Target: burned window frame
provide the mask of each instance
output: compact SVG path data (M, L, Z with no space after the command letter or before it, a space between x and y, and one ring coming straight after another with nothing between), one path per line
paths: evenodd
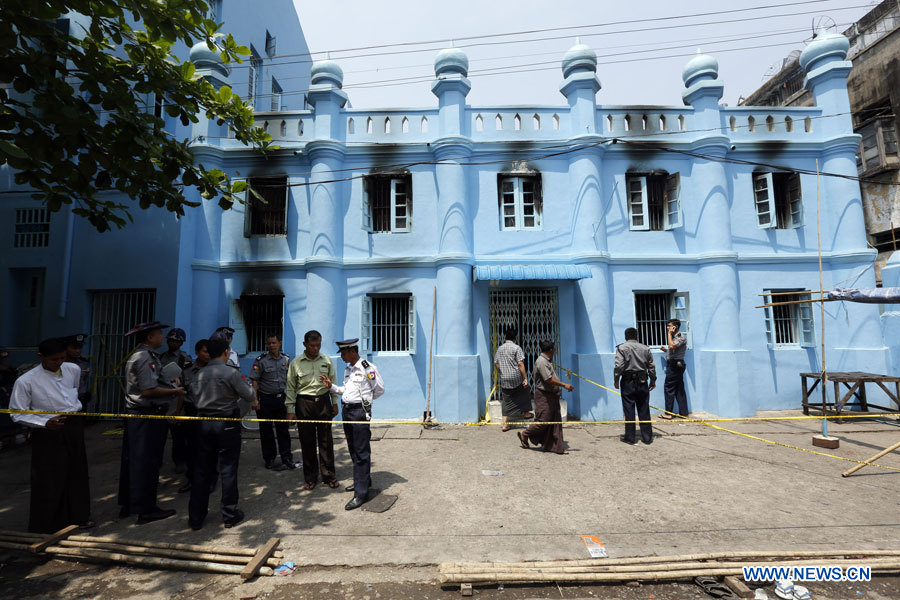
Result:
M799 173L792 172L755 171L751 174L753 183L752 190L754 205L758 228L763 229L794 229L804 226L802 181Z
M246 197L245 237L285 237L287 233L287 217L289 189L289 179L287 175L261 175L248 178L248 189ZM266 201L261 201L249 190L256 190Z
M498 214L500 231L542 231L543 215L543 187L542 174L538 171L529 170L527 171L515 171L498 173L497 180ZM529 183L533 186L531 193L525 190L525 183ZM527 193L532 194L532 202L526 203L525 198ZM512 191L506 191L505 187L506 182L512 184ZM506 206L512 206L513 214L506 214ZM528 206L533 207L533 215L526 214ZM526 221L531 218L535 220L533 224L527 226ZM512 202L506 202L510 194L512 195ZM508 224L509 218L513 219L513 224Z
M628 172L625 179L626 199L629 227L633 231L668 231L683 226L680 195L681 189L681 176L679 171L671 173L664 170L654 170L647 172Z
M384 174L372 174L363 178L362 217L362 229L368 233L389 234L411 233L413 226L413 189L412 174L407 172ZM405 199L401 206L399 200L401 195ZM402 186L405 191L397 191ZM398 225L402 220L404 225Z

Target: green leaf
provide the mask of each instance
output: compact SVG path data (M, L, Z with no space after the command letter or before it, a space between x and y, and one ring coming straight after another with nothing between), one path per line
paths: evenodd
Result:
M23 158L23 159L28 157L27 153L17 146L9 141L0 139L0 151L7 155L17 158Z

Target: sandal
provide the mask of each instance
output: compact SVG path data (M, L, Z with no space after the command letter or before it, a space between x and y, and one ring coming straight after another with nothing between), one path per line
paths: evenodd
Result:
M511 430L511 426L504 426L501 428L501 432L506 432L510 430Z
M530 419L534 418L534 417L533 413L529 412L527 412L523 414L523 419Z
M305 489L308 490L312 490L316 487L316 483L306 482L304 485Z
M710 596L724 600L740 600L728 586L723 583L718 582L715 577L705 576L699 576L694 578L694 583L703 589Z
M339 487L340 483L336 480L332 480L328 482L325 484L329 486L328 487L333 489Z
M525 436L524 432L520 431L521 432L517 432L517 436L520 442L522 448L527 449L529 448L528 442L526 437Z
M660 420L661 419L668 420L673 420L674 416L670 414L666 413L663 413L659 415Z

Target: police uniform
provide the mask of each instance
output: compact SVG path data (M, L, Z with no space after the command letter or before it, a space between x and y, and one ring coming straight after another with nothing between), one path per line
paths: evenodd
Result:
M621 377L621 392L625 424L625 435L619 439L630 444L636 443L636 430L634 422L635 409L637 409L642 441L646 444L652 443L652 425L648 422L651 418L649 406L649 387L647 381L649 375L651 385L655 385L656 377L655 365L649 348L636 340L628 340L616 347L614 378L618 381Z
M119 503L122 507L120 515L124 517L135 513L139 514L139 522L146 522L174 514L175 510L165 511L157 507L157 492L160 466L162 462L168 427L166 419L125 418L125 431L120 472ZM136 415L165 415L173 413L176 396L144 397L142 391L160 387L170 387L170 383L160 381L162 366L159 355L149 345L141 343L129 358L125 367L126 389L126 413ZM139 324L126 335L168 327L157 322Z
M267 351L256 358L251 368L249 378L257 382L257 390L259 401L259 409L255 412L260 419L286 419L285 393L290 357L282 352L276 357ZM276 435L278 450L283 466L291 469L296 468L291 454L291 442L288 422L273 423L261 421L259 430L262 454L266 468L273 468L276 454Z
M189 469L190 455L187 438L188 434L187 423L182 420L168 423L172 438L172 460L176 467L176 472L182 472ZM175 350L168 349L160 355L160 361L163 367L174 362L182 372L193 364L193 358L179 347ZM187 337L183 329L173 327L166 335L167 340L184 343ZM187 477L190 481L190 473Z
M77 365L81 370L81 374L78 387L78 398L82 405L84 410L88 410L88 405L91 399L90 378L90 360L80 355L72 359L66 359L66 361ZM60 339L68 346L82 347L87 337L87 334L74 334Z
M356 363L345 368L342 387L332 384L330 391L342 396L342 418L345 422L343 427L353 465L354 481L354 498L345 508L349 509L357 507L366 501L370 485L371 455L370 444L371 432L368 422L371 418L372 401L382 395L385 390L384 383L375 365L361 358ZM337 342L339 349L345 349L357 347L358 338ZM358 424L347 423L348 421L363 422Z
M231 343L230 339L233 335L235 331L233 328L226 326L218 327L215 333L220 333L226 335L225 340L228 345L228 351L227 364L231 364L232 366L240 368L239 358L236 352L231 347Z
M199 421L194 470L189 507L189 524L193 530L200 529L207 515L210 489L215 479L218 464L222 482L221 510L223 521L226 527L234 526L243 519L244 513L237 507L238 497L238 466L241 449L241 423L237 421L210 421ZM214 360L198 371L191 381L191 396L196 405L198 416L236 418L246 414L255 395L253 389L243 378L237 369L218 360Z

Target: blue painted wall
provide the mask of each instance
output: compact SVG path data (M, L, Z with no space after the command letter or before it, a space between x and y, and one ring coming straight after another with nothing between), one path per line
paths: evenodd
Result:
M197 159L239 178L281 174L289 176L286 236L245 237L243 205L225 212L207 203L174 225L181 235L150 233L167 225L165 216L146 214L148 231L139 237L170 253L165 271L153 283L172 306L160 311L197 339L228 320L230 303L244 294L277 291L285 295L284 351L299 354L304 330L322 331L325 351L333 352L335 340L361 335L360 300L369 293L408 292L416 298L416 349L410 353L369 353L384 375L388 390L375 413L380 417L416 417L426 407L432 299L436 287L432 409L439 420L476 420L491 386L490 289L555 286L559 297L561 364L611 387L614 347L635 322L634 291L675 290L689 293L692 347L688 353L686 378L690 407L723 415L751 415L757 410L800 406L799 372L820 370L821 316L815 307L815 348L770 348L759 294L768 288L818 288L815 175L801 175L804 221L797 229L759 229L753 200L753 162L824 171L855 176L858 137L852 133L846 90L846 38L826 34L811 43L803 57L816 107L720 107L723 88L715 58L698 55L684 69L683 105L622 107L602 104L594 51L578 44L563 57L562 105L554 106L467 106L468 60L460 49L444 49L435 60L435 108L349 109L340 66L329 60L312 65L307 107L290 104L282 111L257 114L282 148L266 159L199 124L191 133L207 135L194 145ZM874 286L873 251L866 247L859 188L851 179L820 178L822 252L825 288L839 285ZM884 341L878 307L832 303L825 308L826 350L829 370L891 371L892 355ZM414 192L410 233L368 233L362 228L363 177L383 165L408 165ZM630 231L625 174L653 169L681 173L682 225L670 231ZM498 211L497 174L523 168L542 173L544 221L539 231L501 231ZM585 264L591 278L557 281L473 281L472 266L487 264ZM618 398L577 380L568 412L582 418L617 418L621 410ZM230 75L210 74L218 82L240 85L243 75L234 70ZM664 361L656 350L657 368L662 383ZM662 406L661 384L650 401ZM119 288L119 273L107 277L109 285ZM241 356L245 370L254 355Z

